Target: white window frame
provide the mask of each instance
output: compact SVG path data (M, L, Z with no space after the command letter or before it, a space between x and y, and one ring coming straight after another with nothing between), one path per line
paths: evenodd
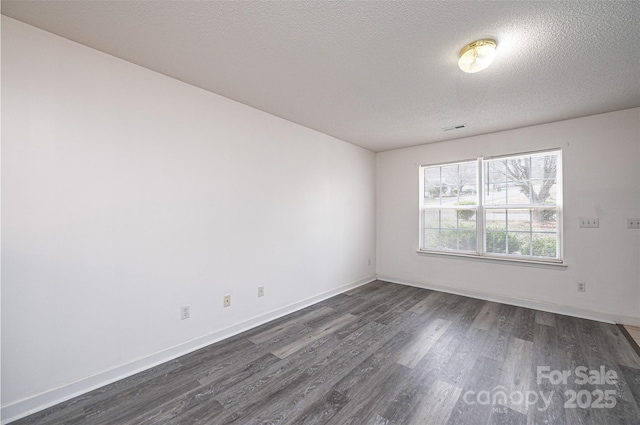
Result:
M563 259L563 239L562 218L563 212L562 151L558 149L548 149L543 151L527 152L465 160L423 165L419 166L419 246L417 252L421 254L430 254L491 260L514 262L564 266ZM486 211L493 209L549 209L549 206L525 204L505 204L487 205L484 192L485 184L485 165L495 160L549 155L553 154L557 156L555 181L556 191L556 237L557 257L555 258L516 254L485 252L487 234L486 227ZM430 167L437 167L468 163L477 160L476 206L464 205L458 206L424 205L425 180L424 170ZM424 249L424 237L425 233L424 212L429 209L472 209L476 208L476 251L455 250L447 249ZM529 233L534 233L531 229Z

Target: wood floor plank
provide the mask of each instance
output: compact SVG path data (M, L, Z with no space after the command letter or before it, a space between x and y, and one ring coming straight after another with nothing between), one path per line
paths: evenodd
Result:
M392 338L399 330L390 329L373 322L353 333L349 338L341 340L333 338L334 345L324 346L321 351L309 346L305 351L298 352L275 365L273 371L267 371L249 379L227 392L219 395L218 399L234 411L232 418L247 423L264 421L266 417L277 422L286 421L298 411L322 396L319 390L326 390L343 377L346 372L352 369L365 358L377 352L380 345ZM246 401L242 396L259 388L263 395L262 399L267 398L271 401L263 407L258 406L255 396ZM286 393L282 391L281 380L286 379L291 373L296 374L294 367L298 369L299 380L286 383ZM286 370L283 375L279 369Z
M430 325L414 338L410 345L404 349L397 361L397 363L412 369L417 365L424 356L436 343L452 322L440 319L435 319Z
M119 425L126 421L128 417L138 417L162 405L168 401L178 398L182 394L192 391L199 387L198 382L192 376L171 373L150 382L143 386L137 386L121 392L115 396L102 402L93 404L84 411L87 423L106 425Z
M348 371L352 370L364 360L378 350L380 346L393 337L395 330L386 328L378 323L371 322L345 339L341 340L339 344L323 355L317 356L317 360L313 363L308 363L304 371L310 378L298 388L289 387L289 394L272 401L266 409L260 412L260 420L275 423L296 423L299 416L305 416L302 412L314 403L316 407L328 403L326 409L332 410L337 408L342 400L346 402L346 399L336 398L335 394L328 398L326 397L327 391L343 378ZM322 416L328 416L324 412Z
M421 294L423 290L419 288L410 287L410 289L401 297L393 302L384 305L384 313L374 319L377 323L387 324L391 323L396 317L410 309L423 298Z
M486 301L472 324L473 327L475 327L486 330L492 329L495 325L498 319L498 313L500 306L500 304L489 301Z
M204 386L215 383L216 387L218 393L223 391L240 382L244 379L251 377L263 371L278 362L279 358L270 353L267 353L260 357L247 362L239 361L232 366L228 365L224 368L211 371L205 375L200 377L196 376L200 385Z
M492 390L498 386L499 380L500 362L484 356L478 356L476 360L473 364L474 373L466 379L465 385L448 421L445 425L472 424L490 424L489 420L493 410L496 406L492 404L488 405L483 404L485 399L478 397L484 391L490 394Z
M532 368L533 346L532 342L518 338L511 337L508 343L507 354L504 362L501 368L500 384L505 388L507 394L512 394L525 395L532 387L532 376L531 372ZM528 408L520 398L516 398L517 404L512 402L511 397L509 401L505 406L515 411L526 415Z
M381 411L381 407L389 402L389 398L411 375L411 371L403 366L395 364L390 360L386 366L382 367L360 385L351 388L346 395L349 401L336 414L332 419L330 423L347 423L360 424L375 423ZM378 391L381 386L385 386L385 391Z
M426 297L424 297L415 305L409 310L419 314L427 311L433 306L438 304L439 300L445 293L439 292L429 291Z
M555 327L555 315L552 313L541 311L536 311L535 314L535 322L542 325L548 326Z
M261 359L265 357L275 357L270 352L310 333L314 330L303 325L290 327L288 333L280 334L276 337L261 344L256 345L245 339L248 344L245 349L238 351L225 352L216 357L197 363L190 363L188 367L185 371L189 370L202 386L215 381L225 381L229 375L242 375L247 373L246 368L254 370L262 363Z
M640 358L632 348L624 336L615 325L595 322L593 324L598 326L603 337L607 342L608 351L614 356L618 364L620 364L632 368L640 369Z
M146 425L167 424L173 422L186 422L184 418L188 417L191 422L196 422L208 416L219 414L223 409L222 405L215 399L216 392L214 384L207 386L201 386L162 405L155 409L146 410L139 415L128 420L121 422L121 425ZM193 413L197 410L201 412L206 411L206 415L198 415Z
M317 361L304 369L309 378L287 386L288 394L271 395L268 407L258 412L245 413L242 419L243 423L249 424L266 422L271 423L322 423L327 420L350 399L341 396L344 392L334 391L336 382L343 382L345 374L353 373L354 369L360 372L364 370L375 371L376 367L366 368L373 361L381 361L384 357L385 350L380 350L381 346L394 347L398 344L389 341L395 338L398 331L393 329L385 329L374 322L357 335L341 342L338 346L326 355L316 356ZM360 373L360 379L368 375ZM330 398L324 395L330 393ZM348 350L344 346L351 346Z
M406 368L410 372L410 378L405 380L398 388L392 388L384 392L390 393L388 399L384 404L381 415L395 423L404 424L408 422L422 400L427 396L432 384L439 380L444 382L453 377L452 381L456 382L456 372L449 367L455 367L456 359L454 359L456 351L460 345L466 343L464 339L459 339L460 335L454 327L450 326L435 345L413 369ZM414 320L423 321L423 317L418 316Z
M339 409L331 403L327 404L327 401L321 400L311 405L300 414L300 423L318 424L331 423L343 423L354 420L362 405L367 402L364 392L380 387L381 383L392 374L396 351L410 340L410 335L403 332L397 332L392 338L388 340L377 350L347 373L330 389L343 395L342 402ZM342 413L342 408L347 409ZM348 410L345 406L349 405Z
M346 395L334 389L330 389L325 397L320 398L317 403L310 406L292 423L303 425L320 425L332 422L334 417L338 411L344 407L349 401Z
M566 370L567 366L565 362L564 356L557 356L557 350L560 345L558 338L558 329L554 326L549 326L548 324L540 323L536 315L536 323L534 327L534 336L532 358L532 362L534 366L532 373L535 373L535 378L536 382L534 388L540 394L540 398L545 397L549 402L539 401L533 409L529 412L528 416L531 422L535 424L539 423L544 424L565 424L565 409L562 407L565 401L563 395L564 388L553 384L547 379L543 379L537 384L537 367L546 367L550 370ZM555 317L553 322L555 326Z
M582 366L590 370L597 369L603 366L610 368L616 367L614 357L607 359L607 348L605 344L595 344L596 339L605 336L599 332L598 323L588 320L578 320L565 316L556 316L556 327L559 331L559 340L567 347L572 347L572 352L567 351L559 354L563 359L565 365L564 369L573 370L577 367ZM583 384L578 383L575 378L567 379L567 385L558 385L563 393L564 404L560 407L564 409L566 423L625 423L615 419L629 414L627 413L634 410L625 398L625 391L616 394L617 403L614 409L570 407L565 403L571 403L572 398L570 393L587 392L591 394L598 389L603 390L610 388L609 386L600 386L589 383ZM627 385L622 380L619 385Z
M297 310L268 322L262 324L234 336L231 338L235 338L247 340L251 337L273 327L277 327L283 323L287 322L299 317L310 314L314 310L331 306L328 304L324 304L324 302L328 302L331 298L323 301L323 302L311 305L303 309ZM343 294L337 294L335 297L346 296Z
M315 330L282 347L272 351L273 354L282 359L283 359L307 346L311 345L315 341L326 335L330 334L356 320L356 316L347 313L338 317L334 318L327 323Z
M437 381L432 385L428 394L420 403L416 411L408 424L413 425L438 424L446 424L461 393L461 389L441 381Z
M378 415L377 414L373 422L372 421L372 425L395 425L394 423Z
M621 377L626 383L631 396L624 397L629 400L629 410L634 412L633 414L627 413L619 415L619 419L621 423L627 421L627 418L631 418L635 417L640 418L640 369L631 368L620 364L620 369L622 374ZM623 391L618 390L618 394Z
M397 367L402 367L406 369L409 376L406 380L398 383L395 388L391 388L390 391L384 391L389 395L380 407L379 414L394 423L401 424L408 423L421 402L427 395L431 384L437 380L438 371L439 365L426 362L422 366L428 365L430 367L421 367L412 370L400 365Z
M219 367L221 361L236 358L238 355L254 348L256 345L243 338L241 339L236 339L232 342L223 344L214 344L179 358L180 367L182 371L197 369L202 369L211 365L215 367Z
M512 336L516 338L532 342L533 338L535 319L535 310L524 308L518 308L516 311L515 317L514 328L513 326Z
M447 307L439 312L439 317L452 322L462 329L471 326L477 316L483 305L483 302L472 298L456 296L451 303L445 305Z
M309 313L295 318L273 327L265 329L263 332L248 337L247 339L255 344L260 344L279 337L290 332L291 329L299 326L305 326L310 322L327 317L331 315L335 314L335 309L327 307L323 307L307 312Z
M360 364L344 376L334 387L338 391L342 393L347 393L350 389L364 384L371 376L376 374L380 369L396 361L397 356L411 339L410 335L401 331L396 334L370 356Z
M354 313L358 315L358 323L365 323L370 321L374 321L384 324L389 324L402 314L417 301L422 298L421 290L418 288L407 287L406 291L391 291L388 295L374 303L367 304L367 308L364 310L355 308L363 301L354 296L354 304L344 305L340 308L344 312ZM350 327L357 326L357 324L353 323L339 332L339 337L342 337L345 331L348 331Z
M388 306L396 304L407 294L411 292L414 288L406 286L393 290L392 288L385 288L376 292L371 296L364 299L358 296L354 297L353 304L346 306L350 313L359 316L365 314L371 310L375 310L383 306Z
M336 309L341 309L343 305L352 303L355 297L350 296L345 293L341 293L335 295L320 302L314 305L318 308L329 307Z
M468 379L473 376L475 372L474 367L477 359L480 355L480 351L477 349L478 345L483 343L489 335L486 330L471 327L464 331L460 330L451 344L443 344L443 347L449 347L448 350L438 354L446 358L440 367L439 379L454 386L463 387ZM434 349L432 350L435 354L440 350ZM440 348L439 342L435 348ZM452 331L451 326L447 332Z
M498 319L496 325L491 331L490 337L487 339L487 343L483 347L483 354L489 357L500 361L504 361L507 351L508 342L513 330L515 315L517 308L513 306L505 305L501 305L498 314Z
M42 425L57 425L61 423L83 423L87 406L109 399L116 397L118 393L132 387L139 385L143 385L158 377L179 369L182 364L177 360L173 360L126 378L74 398L64 403L59 404L30 416L19 421L17 423L35 424Z

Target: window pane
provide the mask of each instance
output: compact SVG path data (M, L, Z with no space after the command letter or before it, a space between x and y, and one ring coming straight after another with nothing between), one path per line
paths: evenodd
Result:
M468 163L460 164L456 184L456 189L459 200L458 205L477 205L477 162Z
M439 209L427 209L423 210L424 218L423 224L425 229L451 228L472 229L476 229L476 210L474 209L457 210Z
M518 231L522 231L529 232L531 228L531 209L508 209L507 212L507 223L509 232Z
M457 201L458 171L459 167L456 163L455 165L445 166L442 167L442 178L443 182L442 199L442 204L447 205L454 205Z
M529 194L530 196L530 190L529 181L518 181L514 180L507 184L507 205L526 204L530 204Z
M532 217L533 221L532 226L532 232L543 232L556 233L557 229L557 213L556 209L532 209Z
M557 202L556 193L557 154L551 154L524 156L512 158L495 160L487 160L483 162L485 169L485 205L523 205L530 204L537 205L548 204L553 205Z
M440 229L440 210L427 209L423 211L424 217L423 225L425 229Z
M521 255L530 256L530 237L531 237L529 232L524 233L522 232L509 232L507 240L507 250L508 254L517 255Z
M542 234L534 233L532 241L532 255L538 257L557 258L556 234Z
M471 230L446 229L442 229L437 236L433 235L432 237L437 240L437 248L448 250L476 251L476 234L475 229Z
M458 164L451 164L447 165L444 165L440 166L441 171L442 175L442 181L445 182L451 182L455 177L455 176L458 172Z
M424 175L424 203L432 205L439 204L441 188L440 171L440 167L428 167L423 169Z
M528 209L486 209L486 253L492 253L507 254L517 256L530 256L550 258L557 258L556 248L557 234L557 209L526 208Z
M557 172L557 156L554 152L554 154L538 155L532 156L531 161L531 168L530 179L546 179L555 180Z
M530 179L540 179L544 178L545 171L544 173L545 166L546 156L533 156L531 159L531 168Z
M441 209L435 210L427 209L423 211L424 229L422 249L438 250L465 251L476 251L477 227L477 211L475 207L472 209L466 209L462 210L452 209Z
M458 201L458 198L456 194L451 191L453 190L450 186L446 188L447 192L445 193L443 190L443 195L441 199L441 204L444 206L452 206L457 205Z
M464 227L466 228L471 227L475 228L476 224L476 209L465 209L463 210L457 210L458 222L460 227Z
M445 210L440 210L441 214L441 227L444 228L453 228L453 229L457 228L457 210L449 210L443 209Z
M487 231L486 236L486 245L485 250L489 253L506 253L506 248L507 232L493 231Z
M544 204L555 205L556 201L556 191L555 180L546 179L544 180L531 180L532 191L531 196L532 196L531 203L534 204L543 205Z
M477 161L469 162L427 167L423 167L424 179L424 205L459 205L461 201L463 205L477 205Z
M529 233L492 231L488 231L486 238L486 245L485 249L487 253L493 253L522 255L522 250L525 250L524 255L529 255L529 241Z
M506 213L506 209L487 209L486 212L486 229L489 231L506 231L506 219L507 215Z
M442 248L449 250L457 250L458 244L458 233L456 229L443 229L440 234L440 244Z
M433 186L435 187L425 188L424 201L424 205L439 205L441 200L441 187L437 186Z
M507 193L506 189L507 187L507 182L495 181L484 185L484 191L485 205L504 205L507 203L506 199Z
M471 230L461 230L458 235L459 246L458 249L468 251L476 251L477 247L476 242L477 235L475 229Z
M422 249L429 249L434 250L440 248L439 241L439 233L440 233L439 229L428 229L424 231L423 245Z
M488 165L486 168L489 179L489 183L503 183L507 181L506 166L506 160L488 160L484 163Z
M425 183L425 188L433 186L441 186L440 175L440 167L425 167L424 171Z

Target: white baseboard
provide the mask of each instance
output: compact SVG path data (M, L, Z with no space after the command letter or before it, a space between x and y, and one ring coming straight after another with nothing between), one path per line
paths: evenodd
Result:
M376 276L370 276L337 288L258 316L232 326L177 345L121 365L116 367L15 402L2 406L0 417L4 425L80 395L133 375L230 337L301 309L343 292L347 291L375 280Z
M606 313L597 311L582 309L560 304L548 303L533 300L511 297L499 294L490 293L458 288L453 288L430 283L397 278L384 275L378 275L379 280L443 292L496 302L543 311L610 323L640 326L640 318Z

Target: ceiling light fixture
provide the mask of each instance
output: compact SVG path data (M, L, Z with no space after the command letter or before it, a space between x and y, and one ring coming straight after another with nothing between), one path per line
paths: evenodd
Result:
M489 39L480 39L467 45L460 51L458 64L461 70L467 73L475 73L486 69L493 61L496 55L496 48L497 44L495 40Z

